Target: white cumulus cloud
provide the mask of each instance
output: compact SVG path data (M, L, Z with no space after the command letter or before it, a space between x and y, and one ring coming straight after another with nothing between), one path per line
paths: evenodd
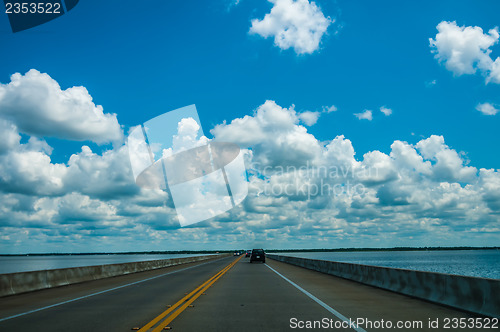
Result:
M382 106L381 108L380 106L380 111L386 116L388 116L392 114L392 109L390 109L384 106Z
M454 22L443 21L437 25L438 32L434 39L429 39L431 49L438 61L444 63L446 68L458 76L465 74L474 74L478 70L486 76L486 82L500 83L500 58L492 59L490 49L494 44L498 43L499 37L498 28L490 29L487 33L483 33L483 28L476 26L459 26Z
M274 37L274 41L275 45L284 50L292 47L297 54L310 54L319 49L321 39L326 32L329 26L334 20L325 16L315 2L310 2L307 0L269 0L273 5L270 13L266 14L263 19L253 19L251 24L250 33L259 35L265 38Z
M19 143L21 138L15 125L9 121L0 118L0 155L6 152L14 147Z
M64 192L64 178L67 173L67 167L63 164L53 164L50 157L51 148L44 142L32 137L27 144L11 146L9 150L0 156L0 188L5 191L13 193L20 193L28 195L59 195Z
M243 147L254 146L258 152L257 157L261 163L273 165L287 163L298 165L311 161L317 156L320 150L320 145L313 135L310 134L305 127L299 124L300 119L293 105L288 108L284 108L278 105L274 101L268 100L254 111L254 115L235 119L229 124L225 124L218 125L211 131L217 140L236 143Z
M313 125L317 122L319 118L321 113L319 112L306 111L299 114L298 115L299 119L305 124L308 126L312 126Z
M471 181L476 175L477 171L476 167L466 166L463 159L456 150L451 149L445 144L443 136L432 135L432 136L417 143L416 147L424 158L436 162L433 166L433 173L435 178L445 181L461 182Z
M244 147L249 179L249 195L241 205L219 216L190 228L179 229L172 201L168 194L160 190L142 190L135 184L128 159L127 148L122 146L98 153L85 146L65 163L55 163L51 158L52 149L44 140L32 137L26 142L20 139L17 127L12 122L0 121L0 136L9 137L7 147L0 155L0 229L2 246L13 252L40 251L88 251L90 243L95 251L127 251L134 242L134 250L151 250L167 243L166 249L220 249L219 245L253 247L263 240L273 247L330 246L333 242L341 246L421 246L446 239L445 245L452 245L466 234L471 243L495 244L499 236L498 215L500 211L500 170L470 167L464 155L446 144L444 137L433 135L413 144L401 141L393 142L388 153L374 150L358 156L353 142L342 135L337 135L330 140L319 140L307 130L293 106L287 108L269 100L254 110L252 114L217 125L212 131L215 139L238 143ZM180 123L178 130L187 140L179 138L179 145L195 141L198 126L189 119ZM341 191L328 192L332 188Z
M11 121L24 133L37 136L47 136L80 141L88 140L100 143L120 141L122 137L122 131L115 114L104 113L102 106L94 104L91 96L85 87L77 86L62 90L59 84L47 74L32 69L24 75L18 73L11 75L11 82L6 84L0 84L0 116Z
M486 115L493 115L497 114L500 110L490 103L486 103L488 102L484 103L480 103L476 106L476 110L477 110Z
M323 112L330 113L335 112L339 109L334 105L330 105L332 106L323 106Z
M408 240L408 234L415 238L434 238L458 236L463 229L481 228L483 232L498 233L494 213L500 209L500 196L497 192L500 176L499 171L480 169L469 166L463 155L447 145L443 137L434 135L413 144L396 140L391 146L391 153L387 154L376 150L367 152L358 160L351 140L339 135L329 142L324 143L311 136L309 140L295 140L289 145L283 145L283 140L296 130L303 135L308 135L305 126L300 132L293 108L283 108L270 100L249 115L218 126L211 132L217 137L243 139L242 132L246 128L262 128L260 124L267 126L264 131L248 130L244 132L244 141L248 142L249 154L250 176L249 195L243 206L233 211L228 220L243 220L250 234L273 234L287 242L312 237L317 240L324 237L341 241L345 238L352 242L360 234L374 234L389 241L389 234L395 232L401 244ZM286 149L286 157L298 151L305 151L312 146L318 147L307 158L309 168L296 167L297 160L283 158L279 150ZM321 191L333 188L339 189L358 188L359 184L364 189L359 192L342 191L332 195ZM271 119L276 119L276 126L269 126ZM271 158L278 155L280 160Z
M164 158L170 156L174 153L176 153L200 146L206 145L209 141L207 137L203 136L198 138L199 134L200 126L197 121L192 118L184 118L178 123L177 134L173 135L172 147L163 150L162 154Z
M373 117L372 111L370 110L365 110L364 112L360 113L356 113L354 114L357 118L361 120L365 120L372 121Z
M425 82L425 86L428 88L432 88L433 87L437 84L437 80L436 79L429 81Z

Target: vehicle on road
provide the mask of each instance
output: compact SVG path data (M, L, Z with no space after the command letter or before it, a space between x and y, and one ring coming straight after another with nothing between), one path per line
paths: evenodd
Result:
M263 249L253 249L250 258L250 263L251 263L255 261L260 261L263 263L265 263L265 253Z
M251 256L252 250L247 250L245 256L245 258L247 258Z
M235 251L233 254L233 256L239 256L240 254L240 252L239 251Z

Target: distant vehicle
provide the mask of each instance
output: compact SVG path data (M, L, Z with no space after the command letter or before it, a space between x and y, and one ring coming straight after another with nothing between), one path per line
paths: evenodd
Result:
M265 253L263 249L253 249L250 258L250 263L251 263L255 261L260 261L263 263L265 263Z
M247 258L251 256L252 250L247 250L245 256Z
M240 252L239 251L235 251L233 254L233 256L239 256L240 254Z

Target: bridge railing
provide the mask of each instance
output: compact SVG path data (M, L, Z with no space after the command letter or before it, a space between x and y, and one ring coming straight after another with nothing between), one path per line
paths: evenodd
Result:
M429 301L474 313L492 317L500 317L500 280L436 273L394 268L383 267L301 258L271 254L267 254L267 257L275 260L347 279Z
M230 254L220 254L218 255L208 255L167 259L126 263L101 265L69 268L47 270L24 272L4 274L0 274L0 297L67 285L88 281L101 279L133 273L163 268L171 266L207 260L211 260L229 255Z

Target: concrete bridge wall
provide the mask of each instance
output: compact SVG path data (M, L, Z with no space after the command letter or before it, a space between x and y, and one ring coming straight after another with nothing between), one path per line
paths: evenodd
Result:
M270 254L266 254L268 258L309 269L356 281L365 284L407 295L456 308L478 314L494 317L500 317L500 280L453 275L447 274L381 267L301 258Z
M68 268L27 272L0 274L0 297L28 292L38 290L105 278L163 268L171 266L207 260L211 260L229 255L230 254L223 254L219 255L208 255L157 260L126 263L92 266Z

